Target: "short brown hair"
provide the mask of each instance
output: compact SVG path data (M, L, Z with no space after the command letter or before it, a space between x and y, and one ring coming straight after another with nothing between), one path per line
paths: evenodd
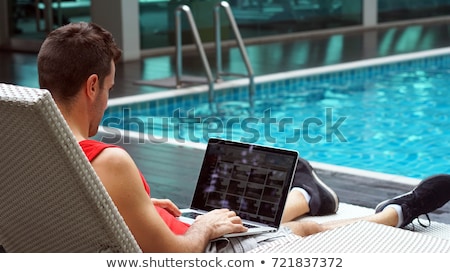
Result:
M98 74L100 85L103 85L105 77L111 73L111 61L117 62L120 59L122 52L117 46L111 33L105 29L94 23L79 22L65 25L51 32L44 41L39 52L37 61L40 87L51 92L55 99L69 101L75 96L89 76L93 74Z

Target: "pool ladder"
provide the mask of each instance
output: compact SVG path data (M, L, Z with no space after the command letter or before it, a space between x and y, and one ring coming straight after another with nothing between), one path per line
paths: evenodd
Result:
M188 5L180 5L175 11L176 46L176 87L179 88L185 83L199 82L194 78L187 78L182 76L182 44L181 21L181 14L183 11L186 15L191 28L194 40L206 73L207 82L209 90L209 98L210 108L215 103L214 92L214 82L219 82L223 80L221 76L228 76L249 77L249 108L251 112L254 105L253 99L255 91L254 73L251 65L239 30L230 6L228 2L222 1L215 6L214 11L215 40L217 71L216 79L214 80L208 60L192 13ZM245 64L247 70L247 74L229 73L223 71L222 58L221 33L221 24L220 11L223 8L227 16L236 40L242 58Z

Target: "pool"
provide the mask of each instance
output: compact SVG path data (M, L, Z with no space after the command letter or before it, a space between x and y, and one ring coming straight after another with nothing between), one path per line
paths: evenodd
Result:
M372 171L418 178L438 173L450 173L450 90L450 55L438 51L431 54L413 54L364 62L359 62L321 69L273 75L258 79L253 110L249 111L247 86L240 83L216 91L215 102L211 110L207 92L188 92L183 95L147 100L139 97L135 103L112 102L106 112L102 124L113 133L115 128L140 132L148 139L158 141L174 137L179 142L189 141L206 143L210 136L299 150L301 156L309 160Z

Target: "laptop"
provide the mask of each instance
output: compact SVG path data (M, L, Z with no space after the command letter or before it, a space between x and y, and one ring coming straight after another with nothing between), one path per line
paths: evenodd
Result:
M197 216L217 208L228 208L236 212L248 228L247 232L227 234L223 237L246 236L266 232L274 232L278 230L286 201L294 175L299 155L297 151L214 138L210 138L208 143L190 208L182 209L182 214L178 219L191 224Z

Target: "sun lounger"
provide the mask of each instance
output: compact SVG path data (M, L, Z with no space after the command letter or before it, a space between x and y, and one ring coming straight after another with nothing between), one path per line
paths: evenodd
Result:
M296 236L292 236L287 239L274 242L250 251L256 253L272 252L303 253L450 253L450 225L432 221L430 226L426 228L419 225L416 219L413 224L408 226L404 229L396 228L364 221L359 221L355 223L332 230L302 238ZM366 208L349 204L341 203L338 212L334 215L315 217L308 216L297 220L299 221L306 220L320 222L332 221L347 218L358 217L373 214L373 209Z
M249 252L256 253L272 252L281 253L374 253L450 253L450 241L440 238L406 230L373 223L364 221L360 221L349 225L303 238L299 237L295 238L290 237L288 241L276 241L266 245L257 248Z
M0 239L0 244L6 252L140 252L141 250L71 132L48 91L4 84L0 84Z

